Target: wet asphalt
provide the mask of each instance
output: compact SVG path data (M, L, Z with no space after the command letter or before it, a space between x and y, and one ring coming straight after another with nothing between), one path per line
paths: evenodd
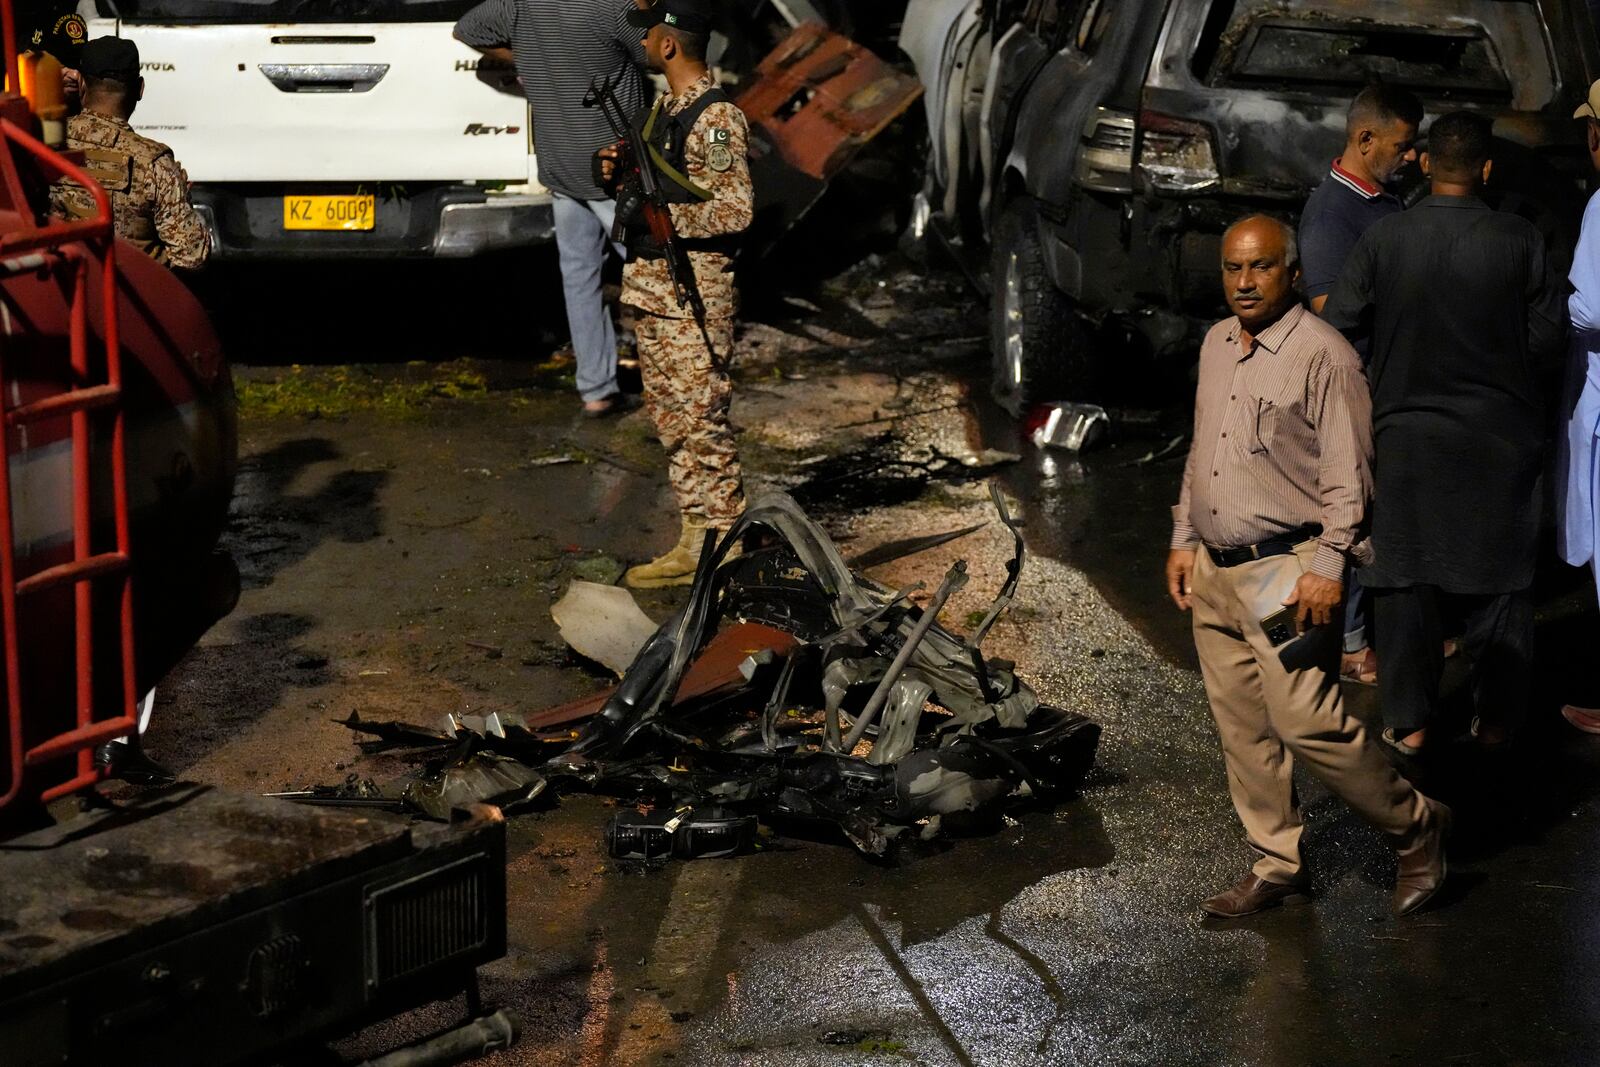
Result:
M1030 556L1013 618L990 641L1044 697L1104 725L1098 765L1076 798L1015 810L995 831L905 848L892 864L867 861L838 840L777 838L756 855L637 871L607 862L597 840L611 805L585 796L510 822L511 953L484 970L485 994L524 1015L525 1044L488 1064L1585 1064L1600 1061L1596 921L1599 741L1571 733L1553 709L1586 686L1600 629L1584 578L1551 565L1542 580L1538 709L1510 756L1487 758L1458 743L1412 774L1459 812L1449 885L1437 909L1397 922L1386 911L1394 864L1381 841L1311 779L1299 776L1315 902L1229 923L1201 921L1195 902L1232 882L1248 865L1183 617L1166 601L1160 574L1182 452L1161 459L1183 417L1144 418L1086 456L1036 451L983 393L982 309L954 278L935 279L891 256L753 311L737 410L758 480L795 491L851 550L984 518L982 485L940 483L813 485L818 457L964 447L1021 453L999 478L1023 516ZM245 598L179 671L151 747L192 776L250 789L404 770L361 762L330 716L355 708L420 718L449 708L533 710L602 685L602 674L561 654L547 605L584 561L644 559L666 535L671 516L649 452L622 448L631 433L579 423L562 388L502 369L505 391L398 423L379 415L245 417L243 477L228 538L244 566ZM957 554L993 576L1007 547L993 529L875 576L931 579ZM344 1042L351 1057L449 1020L448 1004ZM411 358L405 335L380 324L381 356L346 336L352 361ZM302 356L245 374L271 380L287 361L341 362L308 330ZM576 445L611 459L542 467L520 461ZM520 340L536 363L560 328L541 327ZM673 606L671 594L640 598L657 619ZM1375 713L1371 691L1351 691L1358 710ZM459 356L488 353L460 337Z

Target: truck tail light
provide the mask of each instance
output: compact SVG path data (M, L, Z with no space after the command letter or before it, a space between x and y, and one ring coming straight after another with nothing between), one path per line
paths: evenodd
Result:
M1191 193L1213 188L1220 184L1212 133L1209 127L1201 123L1182 120L1150 111L1142 111L1138 117L1139 133L1137 153L1137 167L1154 189L1168 192Z

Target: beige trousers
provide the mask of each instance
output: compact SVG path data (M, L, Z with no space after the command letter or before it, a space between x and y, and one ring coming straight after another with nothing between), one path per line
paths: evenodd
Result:
M1284 668L1258 622L1288 595L1317 547L1314 540L1298 546L1296 555L1273 556L1228 568L1217 568L1203 547L1198 553L1192 583L1193 630L1204 680L1225 758L1231 796L1250 845L1261 855L1253 869L1257 876L1280 884L1304 880L1300 843L1303 827L1291 776L1297 758L1358 814L1385 834L1398 851L1413 846L1432 818L1423 799L1373 747L1362 723L1346 712L1338 682L1339 641L1329 640L1319 665L1293 672Z

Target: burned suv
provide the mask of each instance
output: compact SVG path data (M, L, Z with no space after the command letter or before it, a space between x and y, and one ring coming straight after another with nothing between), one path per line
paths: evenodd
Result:
M1423 99L1430 117L1462 107L1491 115L1498 140L1495 182L1506 207L1533 216L1558 248L1570 248L1588 166L1571 112L1600 67L1594 27L1583 4L1557 0L911 0L900 39L924 83L930 142L926 180L911 226L939 236L991 293L994 394L1013 413L1040 399L1092 399L1129 384L1182 383L1182 375L1160 372L1160 364L1191 356L1204 323L1224 314L1217 272L1220 236L1227 223L1251 209L1294 217L1343 145L1344 115L1353 96L1373 79L1405 87Z

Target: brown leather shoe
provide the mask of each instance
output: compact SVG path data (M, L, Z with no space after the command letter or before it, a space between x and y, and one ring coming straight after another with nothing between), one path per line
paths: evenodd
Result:
M1304 886L1278 883L1263 879L1248 871L1233 887L1201 902L1200 908L1209 915L1218 918L1235 918L1255 913L1278 905L1305 903L1311 898Z
M1392 899L1392 911L1396 918L1414 913L1423 907L1442 888L1447 875L1446 842L1453 820L1451 809L1442 803L1426 798L1431 815L1432 826L1419 842L1398 855L1397 877Z

